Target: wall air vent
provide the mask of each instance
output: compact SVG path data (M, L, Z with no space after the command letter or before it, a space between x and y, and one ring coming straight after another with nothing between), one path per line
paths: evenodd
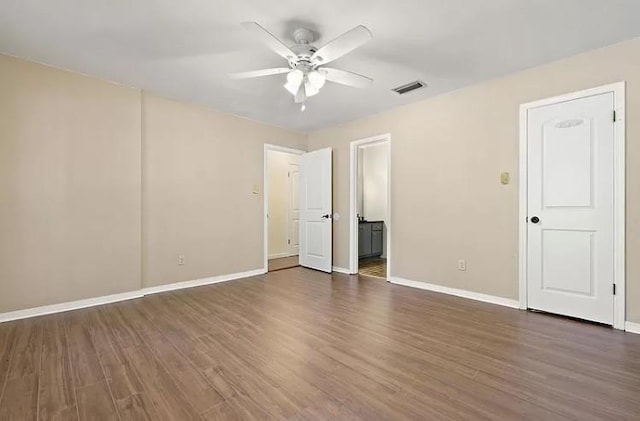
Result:
M409 83L392 89L392 90L401 95L423 88L427 86L427 84L421 81L415 81Z

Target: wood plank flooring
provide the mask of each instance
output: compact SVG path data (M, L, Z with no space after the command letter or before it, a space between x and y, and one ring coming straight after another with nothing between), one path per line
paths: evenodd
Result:
M243 280L149 296L135 300L54 315L0 324L0 420L111 420L348 419L352 420L401 419L480 419L591 420L640 418L640 337L599 326L541 314L536 314L390 284L374 278L324 274L299 267Z

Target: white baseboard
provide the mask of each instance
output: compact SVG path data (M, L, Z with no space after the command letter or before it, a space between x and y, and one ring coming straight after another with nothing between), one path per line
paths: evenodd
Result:
M640 334L640 323L636 323L627 321L625 323L625 331L630 333L639 334Z
M141 290L136 290L128 292L104 296L85 299L49 305L27 309L8 312L4 313L0 313L0 323L10 321L34 317L84 308L143 297L144 295Z
M389 281L395 284L437 292L460 297L489 303L517 309L519 308L519 301L502 297L494 296L475 292L447 287L439 285L405 279L397 277L391 277Z
M138 298L157 293L201 286L261 275L267 272L263 269L255 270L188 281L144 288L138 290L122 293L68 302L49 305L27 309L8 312L4 313L0 313L0 323L5 322L63 312L101 305Z
M224 282L261 275L265 273L265 269L257 269L249 271L231 274L199 279L174 283L155 286L143 288L142 291L144 295L149 295L164 292L201 286Z
M268 255L268 260L273 259L289 257L295 256L295 254L287 253L289 252L283 252L285 253L280 253L272 254Z
M333 272L336 272L344 274L351 275L351 273L349 269L344 268L336 266L333 266L332 269Z

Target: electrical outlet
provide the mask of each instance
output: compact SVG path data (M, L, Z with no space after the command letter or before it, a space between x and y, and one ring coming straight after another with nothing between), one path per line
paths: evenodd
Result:
M180 266L185 265L185 256L183 255L179 255L178 258L178 265Z
M462 260L458 260L458 270L461 271L466 271L466 261L461 259Z

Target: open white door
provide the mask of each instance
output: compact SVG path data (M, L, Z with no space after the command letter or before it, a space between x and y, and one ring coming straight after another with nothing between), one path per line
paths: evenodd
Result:
M300 232L299 237L300 245L299 262L301 266L328 272L332 272L332 152L331 147L305 154L300 157Z

